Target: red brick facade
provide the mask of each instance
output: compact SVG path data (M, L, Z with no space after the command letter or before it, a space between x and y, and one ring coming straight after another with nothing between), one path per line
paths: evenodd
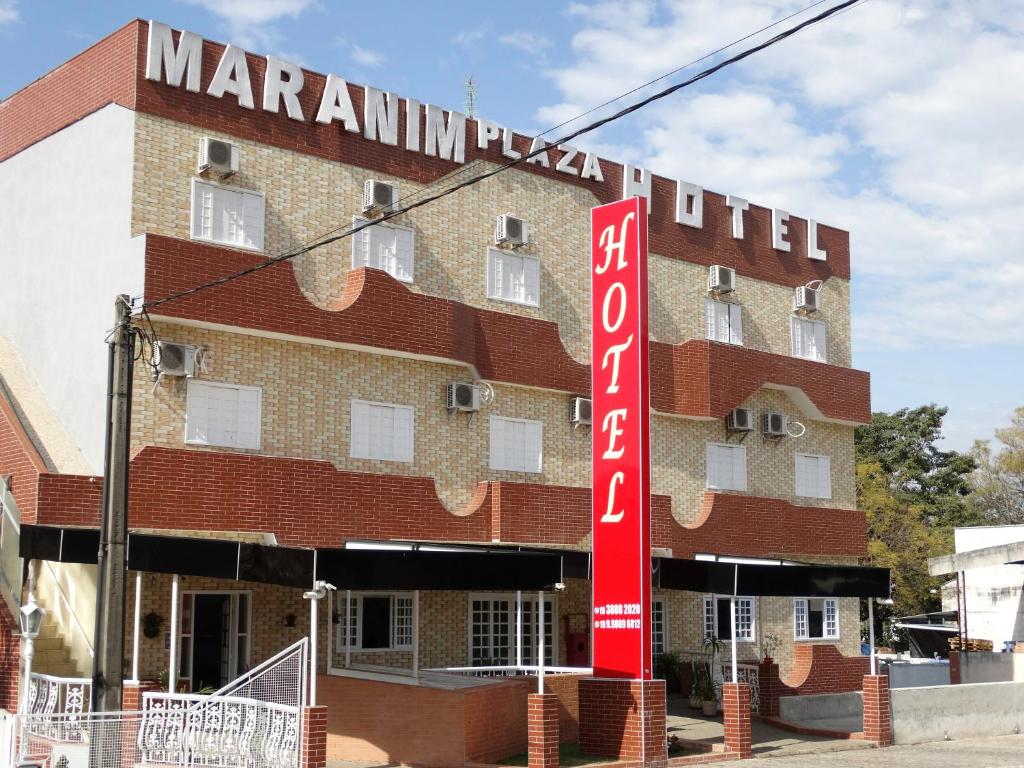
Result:
M761 663L759 667L759 714L768 717L777 717L779 713L779 698L783 696L849 692L860 690L869 670L870 658L863 656L843 656L835 646L830 644L798 644L795 648L795 660L793 672L786 680L780 680L778 665Z
M325 768L327 763L327 706L305 706L301 710L299 761L298 768Z
M132 527L274 532L281 544L300 546L334 546L350 538L363 538L564 544L579 545L590 533L591 489L503 482L482 482L470 508L460 515L449 513L437 498L432 478L338 471L328 462L206 451L146 447L132 460L130 475L130 523ZM866 524L863 512L795 506L784 500L705 491L699 523L693 528L683 527L672 517L669 497L652 497L652 545L671 548L675 557L692 557L695 552L723 551L738 555L861 555L866 545ZM102 486L94 477L44 474L40 479L39 523L51 525L98 525ZM178 489L172 502L162 490L169 485Z
M29 437L10 403L0 394L0 474L8 478L8 485L21 513L23 522L33 523L38 493L38 481L41 474L47 472L46 464Z
M138 111L333 160L421 182L432 182L460 167L448 161L418 153L400 151L343 130L339 125L321 125L314 120L325 81L324 75L304 70L305 84L299 98L306 121L291 120L283 110L277 114L241 108L233 97L218 98L146 80L144 74L148 23L135 20L0 104L0 161L109 103L118 103ZM791 286L834 276L849 279L849 234L827 226L819 226L819 246L828 252L828 261L806 259L806 227L803 220L793 217L789 224L790 254L771 248L769 209L752 204L746 215L746 236L742 241L731 238L731 213L722 194L705 193L703 226L700 230L675 223L675 182L654 175L649 230L650 250L667 257L734 267L739 274ZM603 183L598 183L559 172L553 167L563 154L552 147L550 168L523 163L519 169L591 189L600 203L621 198L622 165L602 159ZM468 120L466 128L466 162L480 159L505 163L496 141L486 153L476 148L476 121ZM204 43L202 87L207 88L225 46L208 41ZM247 60L254 95L262 91L266 59L249 53ZM355 86L348 87L356 113L362 114L363 91ZM531 138L516 135L512 146L523 153L529 150ZM399 136L405 133L405 100L399 107Z
M152 314L308 338L430 356L472 364L484 379L586 394L590 388L590 368L573 360L564 349L556 323L471 307L454 301L416 293L385 273L374 269L355 269L349 274L344 300L328 311L314 306L301 291L288 261L238 280L159 306ZM870 421L870 377L866 372L704 340L693 340L677 345L652 342L650 356L652 375L651 404L658 411L682 415L723 417L766 384L802 390L824 417L858 424ZM261 255L162 236L148 235L146 245L146 300L157 299L263 262ZM513 346L503 342L510 337L521 341Z
M666 735L665 684L663 680L646 681L599 679L583 679L579 685L580 709L580 747L585 754L616 757L621 760L641 761L646 765L665 765L667 753Z

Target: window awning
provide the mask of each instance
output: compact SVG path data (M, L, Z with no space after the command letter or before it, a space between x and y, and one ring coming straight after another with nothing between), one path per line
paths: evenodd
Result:
M222 540L130 533L127 548L128 570L250 581L309 589L313 583L315 566L316 578L326 580L339 589L502 590L537 590L550 588L562 579L562 558L557 552L483 551L458 548L414 551L383 549L361 551L341 549L302 549ZM74 563L95 564L98 558L99 530L28 525L22 525L19 554L22 558Z
M802 597L843 597L886 598L890 596L890 571L884 568L793 563L778 561L757 562L751 559L721 560L690 560L667 558L655 558L652 583L656 587L724 595Z

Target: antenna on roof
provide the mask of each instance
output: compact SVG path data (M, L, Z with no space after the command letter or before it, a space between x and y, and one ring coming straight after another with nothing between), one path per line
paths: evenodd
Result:
M466 93L466 102L465 106L467 118L475 118L477 87L473 80L472 76L470 76L465 83Z

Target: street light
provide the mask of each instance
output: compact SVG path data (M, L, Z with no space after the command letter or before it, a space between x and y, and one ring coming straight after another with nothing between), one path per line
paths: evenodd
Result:
M22 712L27 715L29 708L29 698L31 686L31 668L34 651L34 640L38 637L45 612L36 602L34 594L30 591L27 603L21 606L19 614L19 621L22 637L24 641L24 651L25 669L24 673L25 687Z

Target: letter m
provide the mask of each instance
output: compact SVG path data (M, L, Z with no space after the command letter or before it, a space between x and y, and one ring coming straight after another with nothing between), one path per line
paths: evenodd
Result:
M186 90L198 93L200 89L200 81L203 38L193 33L183 30L180 35L177 51L175 50L172 31L167 25L150 20L149 25L147 49L146 79L160 82L162 71L166 73L166 84L179 88L183 76L187 70Z

